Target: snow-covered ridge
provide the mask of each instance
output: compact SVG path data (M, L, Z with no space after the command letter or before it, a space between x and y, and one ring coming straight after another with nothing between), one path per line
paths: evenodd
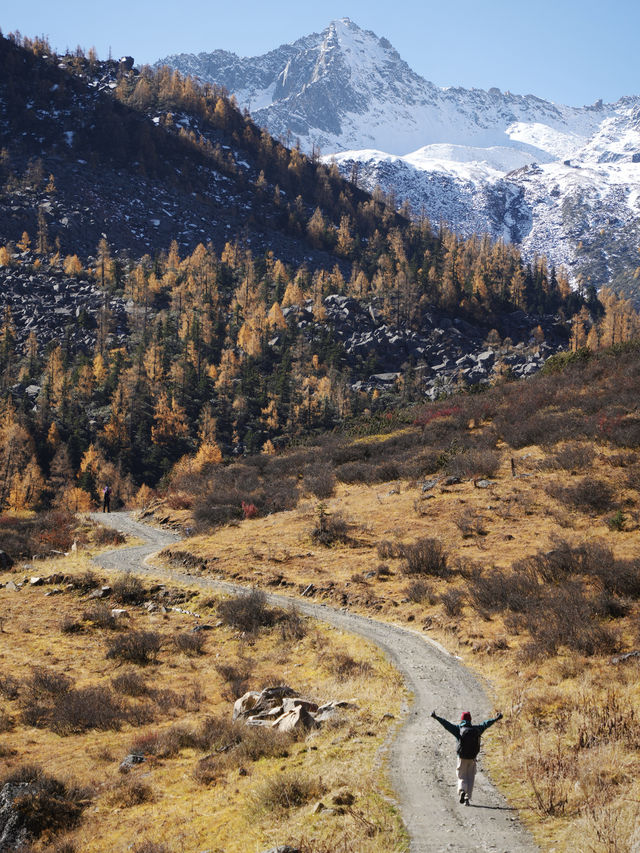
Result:
M345 176L354 175L353 164L359 162L358 179L364 187L392 190L399 202L408 197L415 211L423 210L433 221L445 221L460 231L488 230L495 236L518 241L526 253L543 252L554 262L565 264L575 280L579 273L598 286L624 275L638 263L635 247L640 233L640 97L626 97L614 104L597 104L579 108L552 103L533 96L490 90L437 87L411 70L388 41L344 18L332 22L322 33L312 34L260 57L242 59L227 52L166 57L162 62L227 88L261 125L291 144L297 139L305 151L319 150L329 161L334 156Z

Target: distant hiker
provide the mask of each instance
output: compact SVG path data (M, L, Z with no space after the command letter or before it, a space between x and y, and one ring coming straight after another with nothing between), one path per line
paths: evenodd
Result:
M106 485L103 490L103 512L110 512L110 506L111 490L109 485Z
M456 725L439 716L433 711L430 716L435 719L449 732L455 736L458 741L457 750L457 785L459 800L461 804L469 805L473 789L476 771L476 758L480 750L480 742L482 733L493 724L502 718L502 713L477 725L472 725L470 712L466 711L462 713L460 725Z

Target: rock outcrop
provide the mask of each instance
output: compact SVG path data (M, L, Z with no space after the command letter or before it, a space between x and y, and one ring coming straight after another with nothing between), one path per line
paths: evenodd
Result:
M300 697L291 687L283 686L265 688L262 692L252 691L247 692L234 703L233 722L241 721L250 726L264 726L287 732L302 729L306 730L317 728L324 722L332 718L341 710L354 709L356 703L334 700L320 706L316 703Z

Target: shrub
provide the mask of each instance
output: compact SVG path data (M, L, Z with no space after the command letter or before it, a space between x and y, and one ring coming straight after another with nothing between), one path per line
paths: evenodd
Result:
M152 755L156 755L159 747L160 735L158 732L147 732L135 738L131 743L127 751L134 755L141 756Z
M576 483L570 485L552 484L546 487L546 492L559 501L567 503L575 508L584 512L604 513L612 508L613 498L612 488L605 481L589 477L585 477Z
M380 559L394 559L402 557L404 554L404 546L398 542L392 542L388 540L381 540L376 547L377 553Z
M416 477L433 475L439 471L445 462L442 452L430 448L420 451L407 465L408 469L412 467Z
M108 798L109 804L113 807L128 808L150 802L154 800L153 790L150 785L139 779L128 779L117 786L110 794Z
M115 638L109 643L106 655L107 659L118 659L144 665L156 660L162 644L161 636L156 632L146 631L130 631Z
M185 725L176 725L150 736L136 739L130 748L130 752L137 754L151 754L163 758L175 757L182 749L196 749L201 748L201 741L196 730Z
M81 574L72 578L71 582L76 590L86 593L89 592L99 586L101 582L97 575L91 570L89 569Z
M77 620L70 616L65 616L62 621L60 625L60 629L62 633L70 634L81 633L83 628L82 622Z
M29 696L38 699L46 699L50 697L57 697L66 693L71 689L73 684L72 679L63 673L43 667L34 667L30 678L25 685Z
M145 680L140 674L133 670L129 670L119 674L110 680L116 692L133 697L139 697L151 694L151 691Z
M432 585L422 579L418 579L410 583L405 590L405 595L413 602L421 604L426 602L432 605L435 601Z
M37 765L21 766L0 781L0 789L9 784L24 786L14 798L12 811L17 816L15 829L25 829L29 837L37 838L43 835L51 835L74 828L79 821L83 810L90 802L90 794L88 790L69 785L54 777L48 775Z
M75 521L73 513L57 510L37 515L34 525L35 545L34 552L44 555L54 553L61 554L70 550L74 540L74 532L73 528Z
M181 491L173 491L166 497L166 502L169 507L174 510L178 510L191 509L194 501L194 496Z
M447 556L443 546L439 540L428 537L423 537L414 543L403 546L403 555L406 562L402 570L408 575L423 574L440 577L446 577L449 573L447 565Z
M117 546L125 543L126 541L124 534L114 528L107 527L101 524L97 524L94 529L93 536L94 543L100 546Z
M205 635L201 630L194 632L182 632L175 635L173 639L175 645L178 650L188 655L198 655L204 653Z
M267 601L265 593L256 589L248 593L241 593L222 601L218 605L218 615L229 626L248 633L254 633L263 627L270 627L275 623L277 616L275 611L267 606Z
M624 525L626 520L623 513L619 508L616 513L607 520L607 525L610 530L620 532L624 530Z
M497 472L501 463L501 454L496 451L488 449L470 449L453 457L447 465L447 470L450 475L465 478L493 477Z
M348 462L337 467L335 474L338 481L349 484L362 483L368 484L376 481L375 467L369 463L361 462Z
M588 598L585 594L581 584L565 582L562 587L553 589L541 587L537 600L515 620L515 625L528 631L530 639L522 648L523 656L529 659L535 659L555 654L561 646L589 656L596 654L610 654L618 648L619 638L614 630L600 623L596 617L597 602Z
M243 724L235 724L225 717L206 716L200 725L198 732L198 741L202 751L226 752L232 747L240 743L247 730Z
M640 444L640 418L635 415L627 415L627 416L616 420L607 431L607 437L614 443L622 447L637 448Z
M371 675L373 671L371 664L365 661L359 661L355 659L349 654L345 652L336 652L328 659L328 666L333 675L339 680L345 680L351 678Z
M193 772L194 779L200 784L209 785L217 780L222 773L234 766L240 766L249 761L256 761L264 757L287 757L294 738L293 734L280 732L267 727L248 727L240 723L233 723L226 719L214 717L207 717L198 731L199 749L212 753L198 762Z
M570 443L554 453L550 461L552 466L567 471L575 471L590 467L593 461L593 453L592 449L589 445L576 443Z
M552 754L548 755L543 754L538 740L537 752L527 755L524 762L526 774L534 795L533 802L540 813L546 816L552 816L563 813L568 800L569 784L572 769L571 762L576 760L568 756L566 750L558 750Z
M487 614L509 610L514 613L521 613L536 601L538 582L528 574L516 570L508 573L498 569L494 569L478 574L469 580L467 587L473 606L482 613Z
M640 465L634 465L630 467L626 473L625 482L626 487L636 491L640 491Z
M223 525L234 519L239 519L243 516L240 504L236 505L230 504L212 504L206 496L195 503L194 510L194 518L197 525L201 528L215 528Z
M317 511L317 516L316 525L311 534L311 538L314 543L328 547L337 543L348 544L353 541L350 535L351 524L344 520L340 514L330 515L327 513L324 504L319 504Z
M452 589L442 592L440 595L440 600L447 615L452 618L459 616L462 612L465 600L465 594L462 590L456 589Z
M277 611L277 622L280 632L282 640L286 642L296 641L301 639L307 635L308 631L307 622L298 609L293 606L286 610Z
M5 712L0 710L0 733L5 733L11 731L15 725L15 721L13 717Z
M101 686L90 686L75 690L72 680L65 675L42 668L35 668L29 680L25 682L25 690L21 698L22 718L27 725L46 726L59 734L66 735L72 733L83 732L89 729L117 729L126 717L126 710L117 700L109 689Z
M455 519L455 523L459 530L463 538L469 538L475 535L485 535L486 531L483 523L483 519L470 509L464 509Z
M245 520L255 518L258 514L258 510L256 506L252 503L247 503L243 500L241 503L242 512Z
M256 809L271 812L276 812L299 807L320 796L324 793L325 789L321 781L308 774L304 775L294 772L285 772L271 777L261 785L254 795L254 805Z
M609 562L603 562L594 568L593 574L597 577L605 591L618 595L640 598L640 558L613 561Z
M67 735L73 733L79 733L92 729L104 730L118 729L127 716L126 710L109 689L100 685L96 685L68 691L57 700L52 711L50 728L58 734Z
M112 588L112 594L116 602L123 604L140 604L149 596L141 580L130 572L126 572L118 577L113 583Z
M118 620L113 616L111 608L107 605L100 602L91 605L82 613L82 620L89 622L95 627L102 629L109 629L113 630L119 627Z
M325 463L308 464L304 469L303 486L305 492L309 493L321 500L328 498L332 495L335 489L336 479L334 471Z
M10 701L18 698L20 685L19 681L10 675L0 675L0 694Z

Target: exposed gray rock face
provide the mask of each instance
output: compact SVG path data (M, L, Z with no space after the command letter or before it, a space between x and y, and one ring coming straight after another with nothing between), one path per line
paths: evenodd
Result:
M33 788L27 783L6 783L0 792L0 850L7 851L17 850L27 841L28 832L21 815L18 809L14 807L14 802L18 797L22 796Z

